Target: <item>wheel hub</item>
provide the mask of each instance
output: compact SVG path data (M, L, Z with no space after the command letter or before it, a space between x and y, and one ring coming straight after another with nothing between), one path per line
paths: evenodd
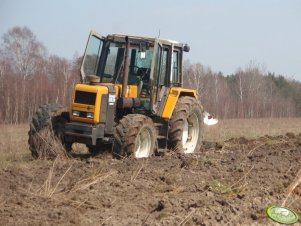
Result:
M137 146L135 153L135 157L138 158L145 158L150 156L151 152L151 136L150 131L146 128L142 128L142 129L138 135L137 139L137 143L136 148Z
M184 151L184 153L190 153L194 152L199 138L199 121L197 115L194 113L190 115L187 120L184 120L183 132L182 137L182 143Z

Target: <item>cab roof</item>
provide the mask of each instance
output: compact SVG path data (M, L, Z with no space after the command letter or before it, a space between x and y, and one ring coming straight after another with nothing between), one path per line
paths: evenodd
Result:
M114 38L121 39L125 39L126 36L130 39L139 40L144 41L142 40L147 41L153 43L157 40L163 44L168 45L174 44L173 45L175 46L182 47L186 44L176 41L168 39L156 38L146 36L125 35L127 34L111 34L107 36L107 38L111 38L116 39Z

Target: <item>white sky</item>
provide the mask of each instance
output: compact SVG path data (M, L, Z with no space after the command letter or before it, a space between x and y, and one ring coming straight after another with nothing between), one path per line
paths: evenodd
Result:
M28 26L49 51L49 53L72 59L76 52L79 56L83 53L89 32L91 28L105 35L112 33L125 33L137 35L158 36L160 29L161 37L188 43L192 49L185 57L194 63L198 62L211 67L213 71L220 71L226 75L234 73L240 67L245 67L250 61L254 61L263 66L269 71L284 75L301 81L301 0L295 0L189 0L185 1L175 0L154 0L150 1L144 0L119 0L114 1L100 0L51 0L47 1L35 0L0 0L0 37L9 29L15 26Z

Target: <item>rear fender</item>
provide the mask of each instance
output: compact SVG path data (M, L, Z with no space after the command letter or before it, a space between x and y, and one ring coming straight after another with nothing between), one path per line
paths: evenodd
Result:
M196 91L191 89L175 88L171 88L165 104L164 109L162 113L161 117L165 119L170 119L174 110L179 98L182 96L190 96L196 98Z

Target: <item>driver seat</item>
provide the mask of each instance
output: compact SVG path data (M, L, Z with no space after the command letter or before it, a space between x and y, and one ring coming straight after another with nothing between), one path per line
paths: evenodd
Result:
M143 83L142 79L141 78L141 77L134 75L130 74L128 80L128 84L131 85L136 85L137 87L137 97L139 97L142 89Z
M136 85L137 87L137 97L141 97L142 89L144 94L145 92L146 93L149 81L150 75L150 69L148 68L138 68L136 73L135 74L131 74L129 75L129 79L128 84L131 85ZM146 95L142 95L144 96Z
M150 68L139 68L137 72L137 75L139 75L142 81L142 84L139 91L139 97L142 98L149 98L150 96L149 82L150 78Z

